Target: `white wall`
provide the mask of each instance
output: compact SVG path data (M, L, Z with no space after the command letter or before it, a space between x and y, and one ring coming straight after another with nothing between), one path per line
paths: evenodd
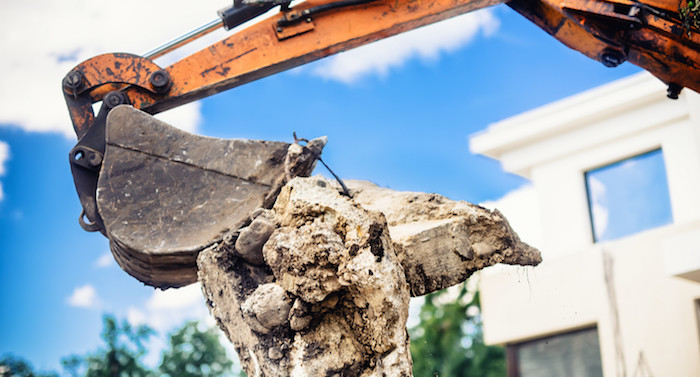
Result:
M619 376L623 368L631 377L642 353L654 375L700 376L700 338L694 300L700 299L700 147L700 96L686 89L678 101L666 100L664 86L647 74L640 74L500 122L470 140L472 151L499 159L504 169L531 179L539 206L543 263L535 268L503 268L484 271L481 285L485 341L491 344L513 343L592 325L598 325L604 375ZM593 244L584 177L585 172L659 147L663 149L674 223L611 242ZM611 267L606 279L606 264Z

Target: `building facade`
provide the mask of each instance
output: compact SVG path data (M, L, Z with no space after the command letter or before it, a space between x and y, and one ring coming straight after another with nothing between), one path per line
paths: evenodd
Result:
M508 208L501 208L515 229L534 229L533 235L520 234L542 250L544 262L535 268L505 266L484 271L481 278L482 310L485 342L507 346L509 377L559 376L588 377L700 376L700 95L686 89L677 101L666 98L665 85L644 72L493 124L470 139L470 150L499 160L506 171L528 178L532 183L506 205L520 208L520 213L509 213Z

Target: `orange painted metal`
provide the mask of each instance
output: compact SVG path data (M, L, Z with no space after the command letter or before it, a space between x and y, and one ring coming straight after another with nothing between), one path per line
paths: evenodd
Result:
M148 81L150 74L161 68L150 60L135 55L123 53L111 53L97 56L86 61L77 66L75 69L81 72L86 84L86 89L94 86L111 83L122 84L132 84L144 88L149 88L149 82Z
M153 93L144 80L155 67L151 67L132 55L119 57L133 62L127 63L107 54L96 57L76 67L73 71L82 72L89 69L88 79L89 83L82 93L88 93L94 103L115 87L101 88L103 84L115 82L115 62L119 60L122 82L132 84L123 89L133 106L150 113L157 113L303 64L383 38L471 11L504 2L504 0L386 0L328 11L313 18L313 27L304 27L304 32L299 33L300 25L294 25L278 28L277 21L282 15L271 17L165 68L172 79L172 86L166 94ZM76 130L81 129L87 122L88 114L71 110L71 117ZM309 0L291 9L296 12L329 3L335 0Z
M111 90L122 90L133 106L153 114L343 51L377 40L464 13L504 2L504 0L384 0L324 12L298 24L281 26L277 23L282 14L264 20L164 69L170 76L172 85L166 93L158 93L149 85L149 75L161 68L148 59L128 54L104 54L82 63L71 72L81 72L86 82L77 93L82 99L76 98L76 92L66 90L66 97L75 129L80 136L94 117L88 104L101 100ZM612 66L627 60L649 71L668 84L675 84L700 91L700 31L683 28L678 12L679 0L644 0L645 4L630 0L512 0L509 5L565 44L591 58ZM288 11L300 14L306 9L331 3L335 0L309 0Z
M683 27L679 14L679 0L643 0L643 3L629 0L604 1L600 0L513 0L507 4L569 47L578 51L593 59L614 65L612 59L620 61L626 60L647 70L670 86L687 87L700 93L700 30Z
M408 30L502 2L502 0L392 0L372 2L368 4L339 9L320 14L312 19L314 27L310 30L282 40L278 35L277 17L272 17L228 38L167 68L173 78L188 78L174 83L172 98L152 106L159 110L170 107L181 99L204 92L212 94L349 49ZM327 0L310 0L291 10L298 12L332 2ZM297 29L297 25L282 28Z

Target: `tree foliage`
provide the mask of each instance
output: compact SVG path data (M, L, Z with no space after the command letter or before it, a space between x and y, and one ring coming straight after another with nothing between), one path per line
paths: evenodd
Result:
M426 295L420 314L420 324L410 329L411 339L411 351L414 363L413 372L415 377L433 377L440 376L463 377L506 377L505 351L501 347L485 345L483 341L480 311L479 291L470 291L466 283L462 283L455 299L448 299L451 292L443 291Z
M214 329L201 330L196 322L187 322L179 329L170 334L169 348L164 351L160 366L157 370L153 370L144 365L142 360L147 352L145 343L155 332L147 326L132 326L126 321L118 322L113 315L104 315L102 337L104 344L97 350L82 356L74 355L63 359L62 364L71 377L153 377L157 376L180 377L209 377L232 376L232 363L229 359ZM55 375L37 375L37 377L54 377ZM25 375L30 377L35 375Z
M143 365L142 360L147 351L144 343L155 333L147 326L132 326L126 321L118 322L114 316L106 314L103 318L103 330L101 336L105 343L97 350L82 356L74 355L61 360L65 370L72 377L150 377L154 376L189 377L233 376L233 363L228 358L214 329L201 330L196 322L188 322L169 336L169 348L164 351L158 371L152 370ZM426 295L420 314L420 323L411 329L411 349L414 364L413 371L415 377L505 377L506 371L504 350L500 347L488 346L483 343L481 327L479 293L469 289L466 283L458 287L456 292L443 291ZM0 361L0 377L59 377L55 372L43 373L35 372L29 362L13 356L4 356ZM241 370L239 376L246 376Z
M143 325L134 327L125 320L120 325L113 315L104 315L103 320L103 330L101 336L105 344L96 351L84 356L73 355L62 360L63 366L71 376L100 377L147 377L154 376L154 373L146 368L141 361L146 352L144 344L154 333L153 329Z
M233 364L228 358L225 350L219 341L217 333L214 329L200 330L197 322L187 322L182 328L170 335L170 348L164 352L159 370L162 374L171 377L188 377L192 376L215 377L230 375Z
M58 374L54 372L39 372L35 371L30 363L24 359L13 355L4 355L0 361L0 377L58 377Z

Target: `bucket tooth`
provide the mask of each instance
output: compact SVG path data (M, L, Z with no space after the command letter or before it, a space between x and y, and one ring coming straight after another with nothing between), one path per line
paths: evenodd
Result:
M294 175L305 176L310 174L325 142L325 138L312 141L299 152L299 145L294 148L294 162L288 156L289 143L235 139L229 140L199 136L182 131L130 106L118 106L109 113L106 126L106 148L97 188L97 205L115 259L125 271L146 284L161 288L178 287L196 282L196 255L203 249L220 240L225 232L241 228L249 222L249 214L258 208L271 206L280 188L292 171Z

